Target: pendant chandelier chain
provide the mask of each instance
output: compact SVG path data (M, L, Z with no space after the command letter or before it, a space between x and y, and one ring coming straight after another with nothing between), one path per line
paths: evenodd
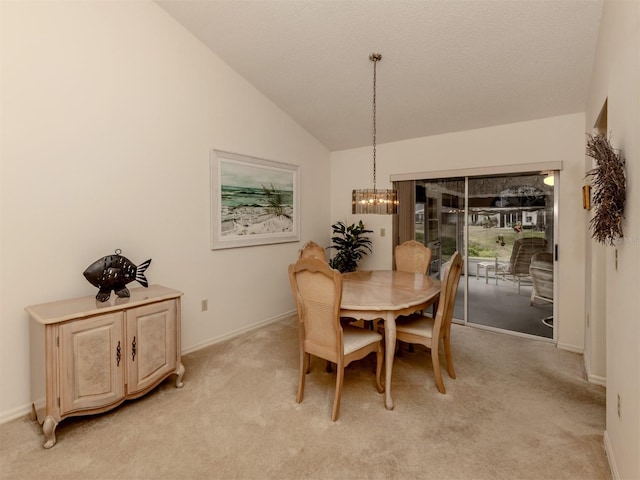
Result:
M377 166L376 162L377 148L377 63L381 60L382 55L378 53L370 53L369 60L373 62L373 156L373 189L354 189L352 192L352 214L396 214L398 206L397 191L390 189L385 189L377 190Z
M381 55L373 53L370 57L374 64L373 81L373 181L374 193L376 190L376 136L377 132L376 125L376 82L377 78L376 71L377 62L381 59Z

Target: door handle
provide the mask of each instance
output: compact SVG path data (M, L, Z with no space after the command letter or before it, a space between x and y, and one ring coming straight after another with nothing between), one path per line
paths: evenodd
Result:
M135 361L136 351L137 345L136 340L136 336L133 337L132 346L132 361Z

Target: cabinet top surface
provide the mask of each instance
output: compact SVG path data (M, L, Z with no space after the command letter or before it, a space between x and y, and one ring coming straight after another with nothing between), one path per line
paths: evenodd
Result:
M35 320L44 324L55 323L63 321L82 318L98 314L121 310L151 303L180 297L184 293L158 285L152 285L147 288L142 287L130 289L130 297L126 298L117 297L113 291L110 298L107 302L99 302L94 295L29 306L24 309Z

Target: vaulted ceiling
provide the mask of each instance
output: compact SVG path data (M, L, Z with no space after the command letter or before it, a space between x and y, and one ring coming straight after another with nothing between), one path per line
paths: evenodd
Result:
M372 143L372 99L373 63L368 59L372 51L383 56L377 67L377 139L378 143L530 120L584 111L604 0L184 0L156 0L159 5L230 66L332 151L368 145Z

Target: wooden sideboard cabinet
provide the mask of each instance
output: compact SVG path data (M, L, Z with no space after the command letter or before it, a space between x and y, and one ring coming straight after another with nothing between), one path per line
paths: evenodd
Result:
M172 374L177 374L176 387L181 389L185 370L181 362L180 342L181 292L157 285L147 288L130 289L130 298L120 298L113 294L107 302L98 302L94 296L89 296L26 307L30 320L30 334L32 419L42 424L45 439L44 448L50 448L56 444L55 430L59 422L66 417L99 413L112 409L126 400L144 395Z

